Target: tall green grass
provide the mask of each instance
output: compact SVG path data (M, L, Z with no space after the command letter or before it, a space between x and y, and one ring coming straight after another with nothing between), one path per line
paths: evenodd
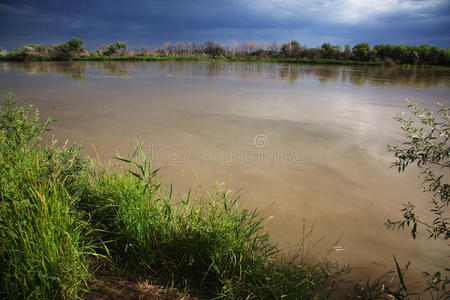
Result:
M238 209L236 202L227 198L225 191L218 190L211 194L209 201L195 202L188 196L174 205L171 198L160 194L159 184L129 175L125 172L109 174L102 170L95 178L92 189L94 201L101 212L98 217L105 228L111 235L109 238L114 241L111 245L113 256L118 257L123 265L134 271L139 271L144 274L150 272L165 276L167 280L188 280L189 284L215 289L226 280L246 281L245 274L249 268L253 269L263 263L262 259L273 253L273 248L267 241L267 235L259 233L261 220L253 213Z
M41 134L47 129L52 120L41 123L37 110L29 117L31 107L15 108L13 95L9 95L0 110L0 268L1 272L0 287L1 298L16 299L28 298L39 299L74 298L87 287L87 282L90 278L89 265L92 247L85 237L88 230L85 222L81 221L80 212L74 209L81 183L84 164L79 157L77 148L58 149L54 145L47 148L39 147Z
M323 294L325 287L337 273L337 266L326 259L312 261L309 253L284 259L279 254L279 249L270 242L269 235L263 226L264 219L258 216L257 212L240 208L238 204L239 197L231 195L229 191L218 185L205 199L192 199L189 192L185 197L173 198L171 186L165 193L158 177L159 169L153 170L141 147L138 147L133 156L128 159L117 158L127 164L123 169L113 169L95 168L90 175L90 196L85 204L97 224L104 234L101 240L108 241L107 247L116 264L122 267L128 272L143 278L156 277L188 289L200 290L204 296L238 299L244 298L273 299L288 297L288 299L306 299ZM302 242L306 243L306 235Z
M81 157L79 146L57 147L55 143L45 147L40 145L41 137L53 120L40 121L39 114L30 107L16 107L14 97L10 94L1 108L0 123L0 298L69 299L82 297L97 276L100 269L133 279L153 280L195 291L201 296L234 299L303 299L328 297L331 284L338 272L337 266L326 259L315 259L310 256L306 243L309 235L305 234L297 252L288 259L280 255L280 250L270 242L270 237L263 225L265 220L256 213L239 207L239 198L220 186L202 198L173 195L171 186L165 186L159 176L159 169L153 170L142 148L138 147L134 154L127 158L118 158L120 165L109 168Z

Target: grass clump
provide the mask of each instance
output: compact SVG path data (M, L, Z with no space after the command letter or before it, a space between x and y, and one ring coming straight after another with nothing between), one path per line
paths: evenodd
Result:
M89 254L92 250L91 246L85 238L87 226L81 221L80 214L75 208L84 170L86 166L79 157L77 147L58 149L54 145L44 148L39 145L41 136L53 119L48 119L45 123L40 122L38 110L29 116L32 107L27 106L15 108L13 95L9 95L0 110L0 268L1 272L0 287L0 297L10 299L19 298L43 299L74 298L84 289L89 278Z
M143 150L140 146L130 159L118 158L128 164L122 169L107 170L103 168L96 168L91 175L91 180L89 201L86 205L104 234L101 240L110 241L108 248L117 265L123 267L126 271L142 278L155 277L185 288L197 290L205 296L237 299L244 298L277 298L281 297L308 298L317 295L336 269L326 261L313 264L293 260L280 262L279 249L269 241L269 236L263 227L264 219L258 216L256 212L240 208L238 204L239 197L234 197L222 186L218 186L204 199L192 199L190 193L183 197L173 198L171 186L165 193L158 175L159 169L152 170Z
M197 294L209 298L252 299L304 299L327 296L330 291L330 284L337 272L337 267L326 260L307 260L308 251L299 251L300 256L293 255L290 259L284 259L263 226L264 220L255 212L238 207L238 197L219 185L205 197L194 199L190 194L174 197L171 186L164 186L159 176L159 169L153 170L141 146L128 158L117 158L121 163L111 169L80 157L80 146L58 147L53 143L45 147L40 145L41 137L53 120L41 122L37 110L30 116L31 107L16 107L13 95L8 95L0 115L0 298L60 299L81 297L99 274L97 269L107 270L111 274L133 280L155 281L193 291Z

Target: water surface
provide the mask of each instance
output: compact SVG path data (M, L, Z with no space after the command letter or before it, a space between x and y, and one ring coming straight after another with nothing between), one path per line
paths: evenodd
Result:
M273 216L267 225L275 240L283 247L293 244L300 239L302 219L315 224L315 237L326 236L325 248L342 236L339 243L345 250L334 253L333 258L360 268L353 275L360 279L369 274L381 272L393 266L392 253L403 262L412 261L415 275L420 270L430 270L449 265L448 246L440 241L428 241L423 231L414 242L407 232L389 232L383 225L387 218L395 219L400 216L401 202L412 201L423 209L430 196L421 192L417 170L411 169L403 175L388 167L393 156L386 152L386 144L399 144L402 140L398 124L391 117L407 109L402 99L413 96L418 103L432 107L438 102L450 105L450 71L444 70L387 68L259 63L169 62L41 62L37 63L0 63L0 93L15 92L19 103L29 103L39 107L43 115L53 114L62 120L54 125L53 135L60 140L81 141L87 146L86 153L104 160L111 159L118 151L125 156L134 140L142 141L156 166L163 166L165 178L170 178L180 193L186 193L188 186L202 187L196 193L205 193L213 184L225 182L234 190L241 188L241 205L250 208L256 208L266 217Z

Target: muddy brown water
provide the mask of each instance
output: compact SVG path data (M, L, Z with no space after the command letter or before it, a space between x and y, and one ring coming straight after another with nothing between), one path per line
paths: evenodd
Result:
M309 226L314 223L314 238L326 237L316 249L318 253L341 237L332 258L355 267L352 279L362 280L393 267L393 253L403 262L412 261L412 274L417 275L422 270L436 270L449 265L448 245L441 241L430 241L423 229L417 240L412 240L408 232L390 232L383 226L387 218L395 219L400 216L401 203L408 201L418 204L419 209L426 210L429 195L422 193L417 171L413 168L401 174L389 167L393 155L386 152L386 144L399 144L403 138L393 116L407 110L404 98L413 96L418 103L433 108L436 102L450 104L450 70L444 70L258 63L196 62L38 62L34 63L0 63L0 94L15 92L18 102L36 105L44 116L52 113L60 119L51 133L60 141L82 141L86 146L86 153L105 161L111 159L118 152L125 155L136 140L141 141L156 167L163 166L163 177L172 181L178 193L183 194L192 185L198 194L205 194L215 184L224 182L235 191L242 188L240 204L248 208L257 208L263 216L268 217L267 226L275 241L283 248L296 243L301 238L303 218Z

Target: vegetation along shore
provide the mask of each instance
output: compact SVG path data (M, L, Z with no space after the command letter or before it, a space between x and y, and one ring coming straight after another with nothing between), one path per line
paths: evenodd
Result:
M108 45L102 45L99 49L87 50L83 48L83 39L73 38L66 42L49 46L37 44L29 44L9 52L4 49L0 49L0 60L21 61L60 60L132 60L149 61L172 60L216 60L239 61L281 62L300 63L331 64L356 65L370 65L374 66L389 65L439 66L450 67L450 49L426 45L416 46L381 44L371 46L366 43L360 43L353 46L347 45L343 48L339 45L333 45L325 42L321 47L309 48L295 40L281 44L274 43L270 44L262 43L246 42L240 45L226 46L209 40L203 44L199 44L192 42L186 44L182 42L172 43L168 42L163 46L152 49L145 47L139 50L135 49L130 49L127 43L118 41Z

